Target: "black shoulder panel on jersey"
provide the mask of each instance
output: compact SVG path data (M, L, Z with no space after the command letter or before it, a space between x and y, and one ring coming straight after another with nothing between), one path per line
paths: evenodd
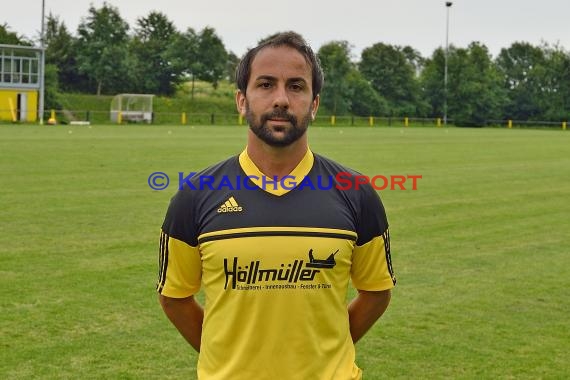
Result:
M315 163L319 162L325 169L325 171L334 175L341 173L348 173L352 176L343 177L352 182L352 186L347 190L341 191L349 202L355 213L356 227L356 231L358 235L357 245L362 245L370 241L375 237L380 236L386 232L388 228L388 222L384 207L378 194L370 184L359 185L357 191L355 184L355 176L362 174L352 169L339 164L325 157L315 154Z
M203 198L207 191L199 190L204 188L203 179L211 177L219 181L223 175L230 175L233 173L238 173L239 165L237 156L233 156L223 161L209 167L195 174L178 185L183 187L172 198L164 221L162 226L162 230L172 237L185 242L192 246L197 246L199 214L203 202Z

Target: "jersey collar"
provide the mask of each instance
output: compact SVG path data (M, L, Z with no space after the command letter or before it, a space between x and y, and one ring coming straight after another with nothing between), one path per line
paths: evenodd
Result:
M280 196L285 194L301 183L312 167L314 162L314 156L311 150L307 148L307 152L299 163L286 178L280 181L274 182L272 177L265 176L253 162L247 153L247 147L239 156L239 162L241 167L245 173L254 184L261 189L273 195Z

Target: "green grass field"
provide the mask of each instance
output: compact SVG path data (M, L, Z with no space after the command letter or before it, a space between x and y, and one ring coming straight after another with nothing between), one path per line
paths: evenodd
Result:
M524 379L560 379L570 377L570 301L570 132L527 130L439 128L311 128L310 137L312 149L369 175L422 174L417 190L381 191L391 224L392 254L398 281L390 308L381 320L357 346L357 360L367 379L397 378ZM194 379L196 355L165 318L156 300L154 286L157 270L158 232L170 197L175 193L177 173L196 170L240 152L245 143L246 127L108 126L47 127L0 125L0 229L0 379ZM163 171L173 178L170 189L153 192L146 183L150 172Z

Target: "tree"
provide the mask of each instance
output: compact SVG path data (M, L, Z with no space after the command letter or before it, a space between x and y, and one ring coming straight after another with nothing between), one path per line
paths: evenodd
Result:
M407 62L412 65L417 76L423 69L425 63L425 59L421 56L420 52L416 50L409 46L402 47L402 52L406 58Z
M512 44L509 48L502 48L495 62L497 67L502 78L503 86L507 93L507 99L503 113L506 118L522 120L527 120L537 118L541 118L544 112L541 108L541 101L546 61L544 51L540 48L525 42L517 42Z
M193 28L189 28L183 33L177 33L174 37L174 39L168 50L168 54L171 58L171 63L175 71L181 73L182 76L191 77L191 99L194 99L194 94L196 74L198 58L198 53L197 49L198 45L198 36Z
M46 64L45 69L45 109L59 109L63 108L63 104L60 93L59 89L58 80L58 71L57 67L53 64Z
M570 53L557 45L551 46L545 44L543 48L546 60L545 64L544 77L541 101L541 107L544 111L544 120L555 121L568 120L570 117Z
M202 80L212 83L213 87L217 88L219 81L227 75L228 65L228 55L222 41L216 34L213 28L206 27L200 33L196 33L193 28L188 28L186 32L178 35L172 46L173 53L172 54L174 66L191 79L191 97L193 100L195 87L195 80Z
M382 43L377 43L363 50L359 67L361 74L368 80L376 91L387 100L391 108L399 115L413 115L417 113L418 103L418 91L419 87L416 75L419 54L409 47L402 48L398 46L387 45Z
M77 59L77 41L68 31L63 21L59 22L59 18L50 14L47 18L45 39L46 49L46 64L55 66L56 70L56 79L58 82L58 87L66 91L80 91L86 89L88 78L84 75L79 73Z
M10 27L5 23L0 25L0 44L19 45L28 46L32 46L32 44L26 37L20 36L16 33L10 31Z
M350 112L355 115L361 116L387 115L389 108L386 99L379 95L370 84L362 75L359 71L353 68L347 76L347 83L351 97Z
M450 46L448 58L448 91L447 96L448 114L455 124L462 125L482 126L492 119L497 119L501 117L501 111L506 99L506 93L502 86L501 76L492 61L488 49L484 46L474 41L467 49L457 48ZM434 52L431 58L426 60L424 69L421 75L422 92L425 100L429 106L428 114L434 117L443 115L445 51L439 47Z
M420 75L420 81L422 97L426 102L428 106L428 110L427 115L431 117L441 117L443 114L443 105L445 96L444 91L444 76L445 54L444 50L439 48L434 51L431 58L428 58L424 63L424 68Z
M240 61L240 58L234 53L230 51L229 51L227 56L226 71L227 78L231 84L236 82L235 74Z
M135 60L134 77L134 84L136 87L136 92L149 93L153 93L161 95L173 95L177 85L181 79L181 71L176 69L172 64L172 58L169 54L173 51L169 48L174 41L178 33L173 23L162 13L156 11L151 13L146 17L137 19L137 26L134 37L131 43L131 49Z
M101 94L105 86L105 91L110 92L124 89L128 87L130 76L129 66L131 62L128 56L128 33L129 25L121 17L117 8L112 6L105 2L101 8L97 9L91 5L89 9L89 15L80 24L78 28L79 40L78 58L79 70L95 82L97 95Z
M220 80L224 78L226 70L227 58L228 55L222 41L213 28L207 27L202 30L198 36L197 53L197 60L194 65L194 73L198 79L212 83L213 87L216 89Z
M350 108L351 104L351 95L347 79L353 65L350 59L351 50L348 41L334 41L321 46L317 54L322 66L325 80L320 101L325 108L334 115L339 115L346 114Z
M501 77L496 67L491 61L491 57L486 47L477 42L473 42L465 49L451 49L448 61L449 68L448 95L448 113L457 125L463 125L484 126L489 120L499 118L506 98L506 93L502 87Z

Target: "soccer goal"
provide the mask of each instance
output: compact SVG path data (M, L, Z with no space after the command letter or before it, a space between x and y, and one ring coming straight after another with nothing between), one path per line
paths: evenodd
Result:
M153 99L154 95L150 94L118 94L112 99L110 111L110 115L111 121L116 123L129 122L142 122L151 123L153 115Z

